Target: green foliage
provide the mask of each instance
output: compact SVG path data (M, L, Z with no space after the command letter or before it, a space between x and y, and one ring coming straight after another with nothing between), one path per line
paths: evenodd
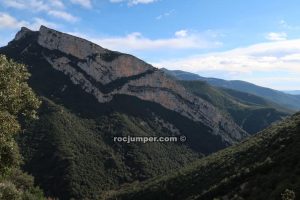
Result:
M0 144L1 142L0 151L0 176L3 176L8 173L9 169L17 165L18 165L20 158L18 154L18 150L14 138L15 134L20 130L20 126L18 122L18 118L21 117L25 119L36 118L36 110L39 105L39 100L35 96L33 92L29 87L26 82L29 77L29 75L26 69L23 65L16 63L10 60L7 60L5 56L0 55Z
M15 200L21 200L21 195L19 191L17 189L15 185L9 182L2 182L0 188L0 199Z
M0 108L1 112L7 112L15 117L20 115L24 117L31 118L36 118L36 110L40 103L31 88L28 86L27 81L30 76L25 66L17 63L11 60L8 60L4 55L0 55Z
M295 200L296 196L294 192L291 190L287 189L282 193L281 197L282 195L282 200Z
M289 115L291 111L257 96L233 90L215 87L211 86L206 83L202 81L180 81L183 86L192 92L196 95L206 100L218 108L226 114L231 116L236 123L242 128L250 134L254 134L264 129L274 122L282 120L285 117Z
M69 199L73 198L78 199L99 199L104 191L117 188L123 184L144 180L159 175L186 165L193 160L199 158L199 155L183 145L176 143L150 143L146 144L136 143L121 143L113 142L113 136L145 136L168 135L173 133L162 124L155 121L156 115L151 118L143 118L119 112L109 112L104 115L100 115L96 118L85 118L79 115L76 115L65 108L56 104L48 99L42 97L43 101L40 111L40 119L29 126L24 134L19 138L19 142L25 161L25 169L34 175L37 182L44 190L47 196L57 197L61 199Z
M300 159L299 155L300 149L300 113L299 113L263 131L259 134L250 138L242 143L225 149L197 161L185 168L162 177L157 177L147 181L139 183L135 183L123 187L119 190L115 191L109 191L103 199L141 199L145 200L149 199L195 199L208 200L216 198L219 199L245 199L249 200L266 199L272 199L276 200L285 199L294 199L299 196L300 186ZM292 190L285 190L289 188Z
M34 181L32 176L30 176L23 172L18 169L13 169L10 175L0 182L0 199L7 200L43 200L45 199L42 191L38 188L33 186L34 185Z
M7 59L5 56L0 55L0 199L9 199L11 200L26 199L25 196L34 195L31 191L33 187L33 180L28 184L19 184L21 179L23 179L27 176L18 171L21 160L17 144L15 141L15 136L21 129L19 122L19 120L26 121L37 118L36 114L36 110L39 106L40 103L31 88L28 86L27 81L29 77L29 74L24 66Z

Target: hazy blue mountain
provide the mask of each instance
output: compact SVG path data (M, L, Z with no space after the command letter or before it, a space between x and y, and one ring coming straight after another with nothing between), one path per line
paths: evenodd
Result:
M272 101L278 104L288 108L296 111L300 109L300 95L296 95L288 94L284 92L275 90L269 88L263 87L247 82L238 80L234 80L230 81L216 78L208 78L200 76L196 74L178 70L168 70L164 68L162 70L166 73L180 80L201 80L206 82L214 86L219 87L227 88L256 95L264 98L270 101Z
M288 94L296 95L300 95L300 90L292 90L288 91L282 91Z

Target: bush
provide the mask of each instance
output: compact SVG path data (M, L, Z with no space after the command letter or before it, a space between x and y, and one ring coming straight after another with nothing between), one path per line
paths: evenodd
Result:
M282 193L281 197L282 195L282 200L295 200L296 199L296 195L295 195L294 191L287 189Z

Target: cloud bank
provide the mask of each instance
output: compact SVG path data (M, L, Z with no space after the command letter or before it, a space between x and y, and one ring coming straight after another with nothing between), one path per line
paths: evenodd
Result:
M280 70L285 70L293 72L300 72L300 39L294 39L296 40L291 40L272 42L258 44L245 47L222 52L211 53L203 55L197 55L185 58L177 59L165 60L157 63L154 65L161 67L168 67L174 69L184 69L195 72L203 70L217 70L233 72L238 72L242 73L247 72L261 71Z
M263 43L253 45L222 52L218 52L201 55L197 55L176 59L164 60L157 62L152 62L153 65L160 68L163 67L175 70L183 70L200 74L211 74L214 76L218 73L222 78L245 80L264 86L280 89L293 89L290 85L294 85L297 90L300 84L300 39L295 39L293 40L288 40Z
M106 48L118 51L126 52L130 53L134 53L137 51L156 51L175 50L198 49L205 49L216 48L222 46L222 43L213 38L208 37L207 34L197 33L193 33L183 29L175 32L173 37L167 38L162 38L154 39L148 38L144 36L138 32L134 32L129 34L125 36L121 36L95 37L91 37L84 35L80 33L69 33L77 36L85 38Z

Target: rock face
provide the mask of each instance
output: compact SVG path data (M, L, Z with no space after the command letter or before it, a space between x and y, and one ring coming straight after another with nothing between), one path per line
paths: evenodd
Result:
M8 46L1 49L0 53L5 51L7 55L11 49L18 52L20 58L29 54L46 62L51 65L54 69L63 73L75 84L80 86L85 92L91 94L97 99L99 103L106 103L111 101L117 95L127 95L136 97L142 100L153 102L178 113L193 121L202 123L212 129L211 134L220 136L224 142L229 145L239 141L248 136L230 117L225 116L209 103L185 90L185 88L175 81L171 79L162 71L155 68L141 60L133 56L113 51L108 50L86 40L53 30L46 27L42 26L39 31L35 32L23 27L17 34L15 38Z

